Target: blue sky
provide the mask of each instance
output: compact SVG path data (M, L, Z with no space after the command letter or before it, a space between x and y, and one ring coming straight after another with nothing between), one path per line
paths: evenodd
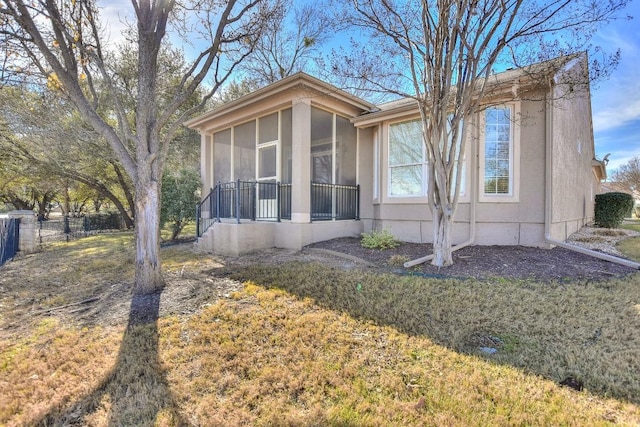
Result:
M609 79L592 87L592 107L596 154L600 158L611 152L608 169L609 173L632 158L640 155L640 6L640 0L632 0L623 14L633 16L633 20L621 19L610 22L600 30L593 41L595 45L601 46L610 53L620 48L622 57L618 67L612 73ZM100 1L103 18L107 19L113 43L118 40L120 31L125 27L122 23L123 14L131 13L131 5L129 0ZM335 40L330 44L335 47Z
M592 88L592 101L593 121L595 136L596 154L601 158L610 153L608 169L609 173L632 158L640 155L640 15L640 0L633 0L625 11L634 20L620 20L612 22L600 30L594 43L612 51L620 47L622 56L620 63L609 79Z

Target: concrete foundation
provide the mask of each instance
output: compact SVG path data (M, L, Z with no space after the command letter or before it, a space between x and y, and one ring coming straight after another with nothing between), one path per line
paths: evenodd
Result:
M234 222L219 222L210 227L202 237L197 240L196 247L199 251L229 256L235 256L270 248L282 248L300 250L305 246L317 242L342 237L358 237L363 231L363 225L361 221L351 220L353 221L323 221L308 223L282 222L250 221L238 223Z

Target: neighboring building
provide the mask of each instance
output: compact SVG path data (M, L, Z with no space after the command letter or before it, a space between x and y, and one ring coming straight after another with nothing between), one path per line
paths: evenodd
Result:
M417 106L414 100L401 100L377 106L303 73L298 73L194 118L185 124L201 133L201 169L205 199L199 208L199 248L217 253L234 254L271 247L298 249L314 242L385 228L403 241L432 243L432 227L426 192L426 164ZM475 244L550 247L547 238L562 240L592 219L594 197L599 191L600 181L606 177L605 164L595 158L589 86L573 84L571 76L585 75L587 58L580 56L492 75L486 109L477 114L469 128L460 199L453 230L454 243L467 241L472 233ZM537 78L543 70L547 79Z

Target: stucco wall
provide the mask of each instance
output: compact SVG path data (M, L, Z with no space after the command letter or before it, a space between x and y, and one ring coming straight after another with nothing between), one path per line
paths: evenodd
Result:
M523 101L518 105L522 116L518 119L519 133L519 174L513 178L518 189L516 198L505 197L502 201L479 201L476 205L476 244L485 245L501 244L510 245L544 246L545 166L546 123L545 104L541 101ZM426 198L393 198L387 196L387 158L386 147L387 141L383 140L383 152L381 164L381 203L374 206L372 228L381 229L385 228L401 239L406 241L431 243L433 234L431 217ZM454 244L468 240L470 231L471 191L481 192L483 180L479 177L478 154L481 134L474 128L469 137L466 160L466 179L465 194L456 213L452 236ZM368 171L360 175L360 182L373 178ZM542 94L530 94L531 99L542 98ZM387 132L383 130L382 135L386 139ZM381 128L386 129L387 123L383 123Z
M583 86L572 84L576 73L580 72L580 62L559 77L559 84L555 86L551 124L552 152L552 199L551 230L553 239L563 240L570 234L593 218L594 187L594 176L592 170L592 160L594 156L590 97L587 89Z

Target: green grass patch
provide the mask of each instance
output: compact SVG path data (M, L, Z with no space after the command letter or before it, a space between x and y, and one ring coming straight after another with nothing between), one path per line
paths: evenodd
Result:
M640 262L640 237L631 237L622 241L616 245L616 248L625 256L635 261Z
M635 221L632 223L625 223L620 226L620 228L631 230L635 231L640 232L640 221Z

